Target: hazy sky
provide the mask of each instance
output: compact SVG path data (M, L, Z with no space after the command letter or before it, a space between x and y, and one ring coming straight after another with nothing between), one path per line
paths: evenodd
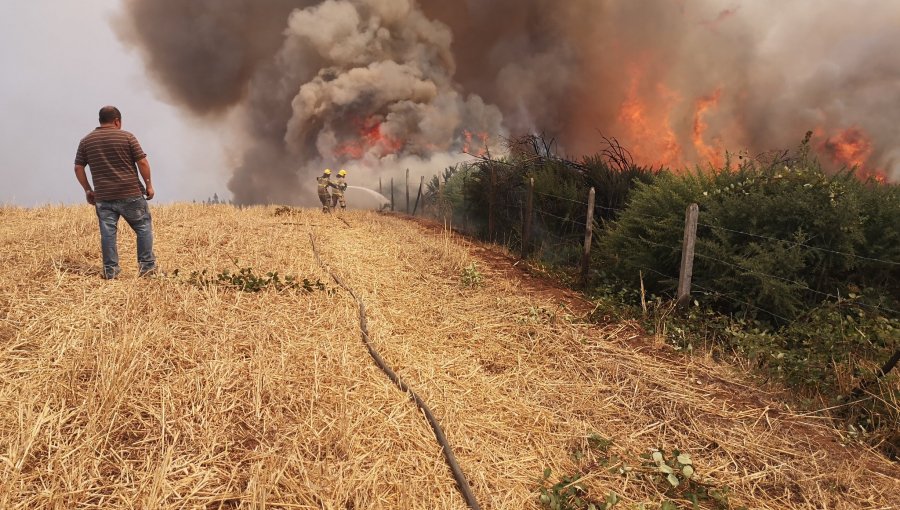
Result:
M76 203L84 200L82 191L74 176L73 163L78 141L97 125L97 112L105 104L117 105L122 111L124 128L137 136L148 156L153 170L157 198L160 202L202 200L216 192L221 196L227 195L226 183L230 172L224 163L222 139L214 127L200 125L160 99L156 86L146 74L139 55L123 46L111 28L110 18L120 7L118 1L98 0L62 1L58 0L5 1L0 25L0 110L4 115L0 127L0 204L31 206L46 203Z

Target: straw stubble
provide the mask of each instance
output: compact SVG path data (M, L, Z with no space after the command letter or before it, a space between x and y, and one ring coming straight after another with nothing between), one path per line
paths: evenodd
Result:
M287 223L269 208L176 205L153 208L157 254L169 278L137 279L133 236L126 226L120 230L121 279L107 283L99 278L99 245L93 212L88 207L4 208L0 247L0 508L465 508L427 421L374 365L360 340L355 302L331 282L313 258L307 234L314 231L323 257L366 301L372 342L388 363L433 408L483 508L537 508L537 479L547 466L560 475L577 469L570 455L592 432L613 440L618 455L635 457L655 446L692 452L698 472L732 488L732 502L757 508L887 508L900 505L896 466L857 445L846 449L822 420L796 415L730 369L701 358L671 358L641 339L632 324L585 325L550 296L528 285L460 239L396 218L361 212L346 213L348 226L313 210L295 212ZM212 275L241 267L326 281L335 293L267 290L251 294L216 286L201 288L187 282L186 274L205 269ZM662 501L657 487L597 470L585 482L595 497L614 489L628 503ZM459 272L474 260L485 279L482 287L461 287Z

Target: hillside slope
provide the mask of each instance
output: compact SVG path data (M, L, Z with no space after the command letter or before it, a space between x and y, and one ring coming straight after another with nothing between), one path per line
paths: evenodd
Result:
M588 493L597 499L614 490L625 508L640 502L657 509L665 486L641 471L639 455L655 447L690 452L698 474L710 488L730 487L730 503L755 508L900 508L900 470L884 458L842 438L819 417L794 413L733 369L702 358L675 358L627 324L591 325L579 320L576 307L559 301L564 292L531 282L498 256L441 231L398 218L363 212L346 213L345 223L311 209L277 216L274 208L174 205L153 208L157 255L168 277L137 279L133 236L127 226L120 229L121 278L110 283L99 279L99 241L93 212L89 207L2 208L0 216L0 508L465 508L429 426L415 406L375 367L361 341L353 298L335 286L313 257L309 234L314 234L323 257L367 302L373 345L436 413L483 509L538 508L538 479L548 466L556 477L583 469ZM330 291L267 290L251 294L216 284L192 284L189 273L206 270L209 277L240 268L322 280ZM614 455L636 469L624 478L598 466ZM459 276L474 261L483 285L462 286ZM591 433L614 441L606 454L589 446Z

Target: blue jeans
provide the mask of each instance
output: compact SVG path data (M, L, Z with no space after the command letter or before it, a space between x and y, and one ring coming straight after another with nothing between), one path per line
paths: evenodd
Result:
M126 199L98 202L95 207L99 221L102 249L104 278L111 279L116 277L120 272L117 248L117 230L119 218L123 217L136 234L137 240L137 256L141 275L156 269L156 260L153 251L153 240L151 216L147 202L143 197L135 197Z

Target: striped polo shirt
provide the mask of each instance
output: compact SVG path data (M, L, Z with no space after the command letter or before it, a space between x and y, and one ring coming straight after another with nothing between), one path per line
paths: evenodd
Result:
M142 196L146 192L138 177L136 162L147 157L133 133L110 126L97 128L80 141L75 158L75 165L88 166L90 170L96 201L108 201Z

